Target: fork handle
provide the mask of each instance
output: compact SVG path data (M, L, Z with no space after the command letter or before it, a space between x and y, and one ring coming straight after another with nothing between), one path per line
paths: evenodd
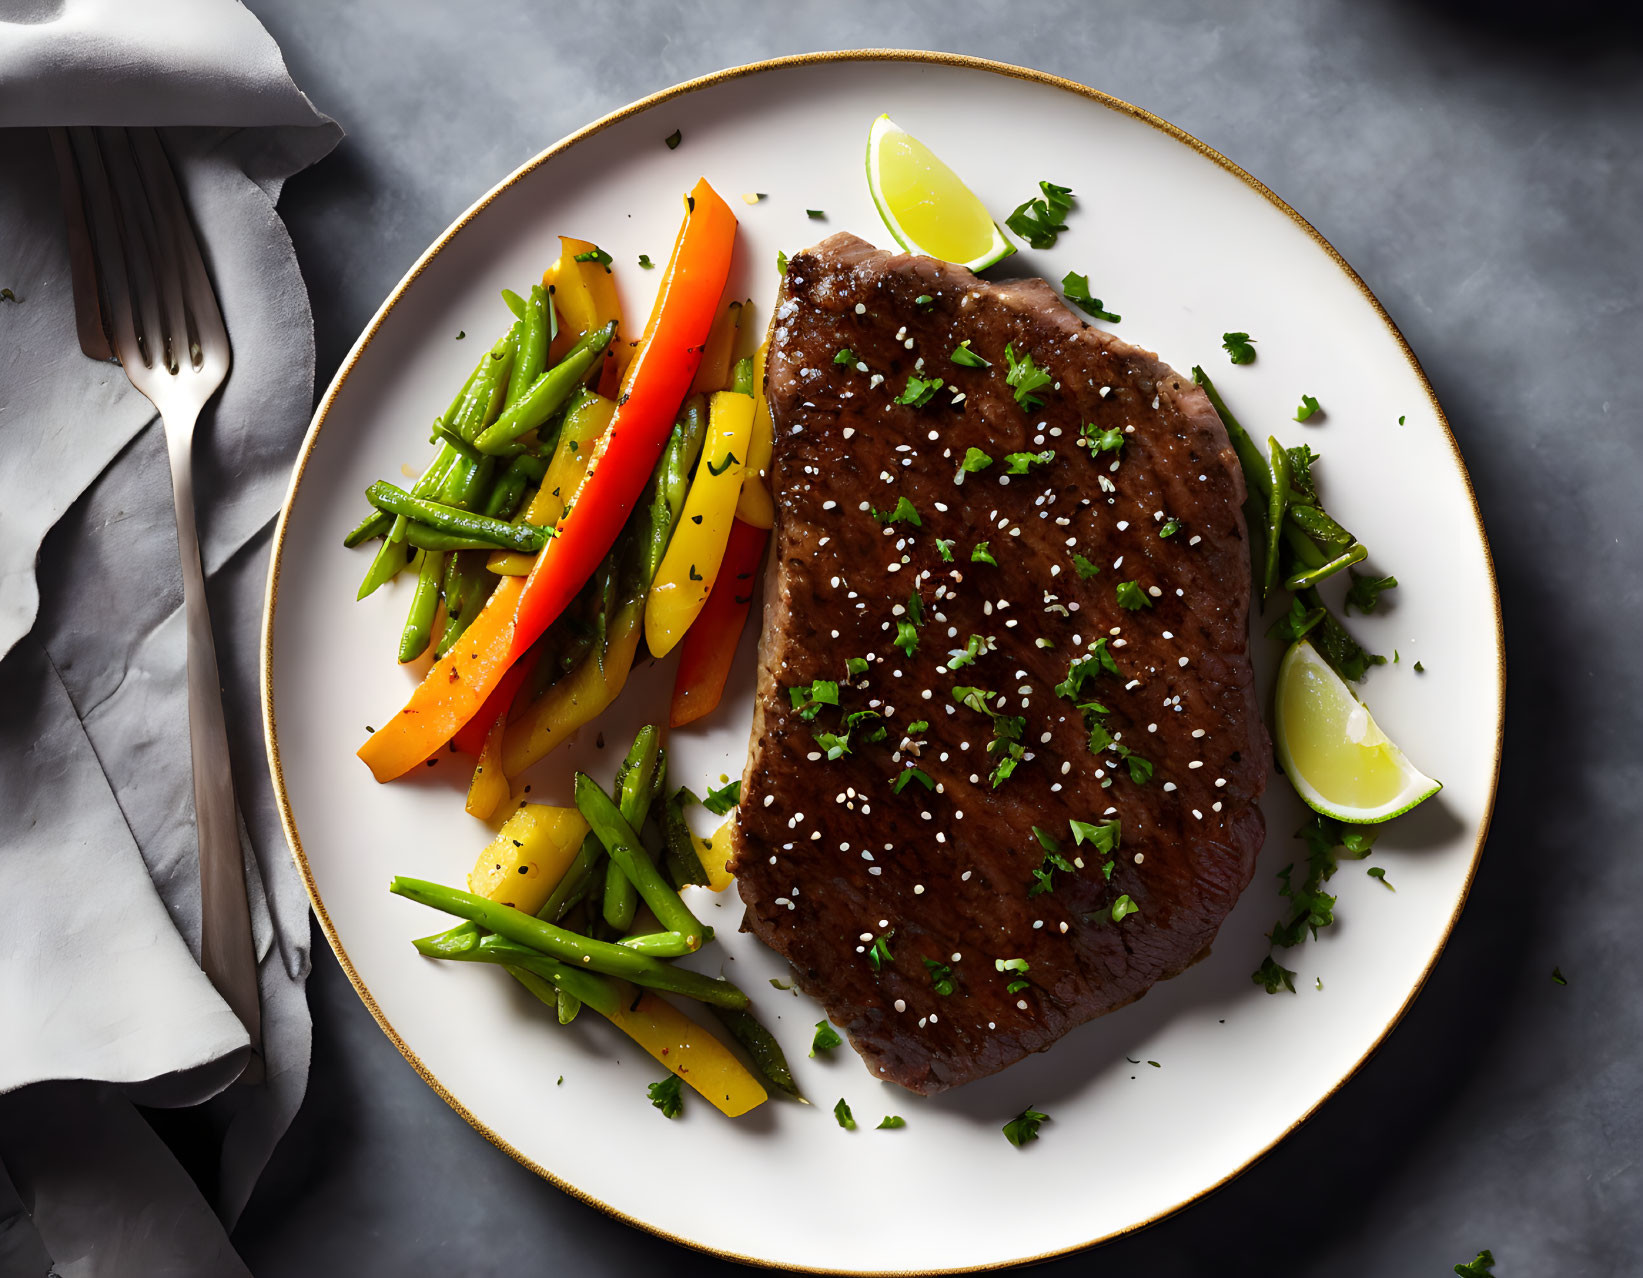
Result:
M219 675L195 520L192 477L193 420L175 421L176 412L165 423L175 502L187 632L187 680L193 782L202 901L201 968L247 1030L254 1055L261 1049L260 1005L257 972Z

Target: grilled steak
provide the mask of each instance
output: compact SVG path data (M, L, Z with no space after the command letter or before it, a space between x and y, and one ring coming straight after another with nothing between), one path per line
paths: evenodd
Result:
M992 284L933 258L888 255L847 234L792 257L772 326L766 388L776 430L771 482L777 510L751 754L742 783L733 863L750 930L791 961L802 989L820 999L877 1076L928 1094L992 1073L1179 972L1204 953L1249 880L1265 828L1258 807L1268 751L1246 651L1250 574L1242 477L1224 428L1202 392L1155 357L1079 320L1042 279Z

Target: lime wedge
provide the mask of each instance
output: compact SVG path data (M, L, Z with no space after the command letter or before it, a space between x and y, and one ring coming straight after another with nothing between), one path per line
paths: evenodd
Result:
M869 135L866 157L867 178L872 197L891 234L907 251L931 256L978 271L992 265L1016 251L982 203L944 162L914 137L897 126L886 114L875 119Z
M1305 639L1293 643L1280 664L1275 695L1276 747L1279 763L1302 799L1314 809L1343 822L1365 824L1382 822L1409 810L1440 790L1441 784L1418 771L1376 725L1370 712Z

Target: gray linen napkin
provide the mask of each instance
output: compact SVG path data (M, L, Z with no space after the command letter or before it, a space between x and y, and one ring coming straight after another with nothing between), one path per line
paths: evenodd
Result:
M257 637L267 535L313 400L312 316L290 242L274 208L283 179L325 155L342 135L292 84L273 40L234 0L0 0L0 282L17 300L0 300L0 1166L0 1238L28 1232L62 1275L241 1272L224 1236L304 1094L309 1056L307 907L269 795L257 712ZM246 1035L198 969L199 907L189 762L180 574L163 433L151 407L117 368L82 356L75 335L63 224L45 124L160 125L205 248L234 350L232 375L202 419L195 448L200 530L225 687L263 1002L267 1083L223 1090L244 1058ZM130 1105L190 1105L207 1100L223 1142L215 1218Z

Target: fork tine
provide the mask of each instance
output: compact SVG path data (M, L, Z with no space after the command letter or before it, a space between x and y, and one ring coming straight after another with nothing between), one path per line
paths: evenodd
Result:
M218 302L190 219L172 168L157 132L149 127L130 131L133 149L157 218L165 225L169 244L179 268L190 324L190 336L203 347L212 349L227 359L228 341Z
M99 127L96 133L123 227L129 281L139 321L139 331L148 365L173 373L178 366L170 339L181 327L181 293L174 279L167 288L167 276L175 273L168 267L124 128ZM171 294L176 294L175 307Z
M107 322L85 210L85 201L79 173L67 131L60 126L48 129L59 180L59 196L66 224L71 274L71 285L75 304L77 335L83 353L94 359L109 360L114 358L107 332Z
M143 363L143 357L136 330L121 225L101 153L91 128L77 125L70 130L70 140L84 187L86 213L90 226L98 273L108 305L107 318L114 352L123 364Z

